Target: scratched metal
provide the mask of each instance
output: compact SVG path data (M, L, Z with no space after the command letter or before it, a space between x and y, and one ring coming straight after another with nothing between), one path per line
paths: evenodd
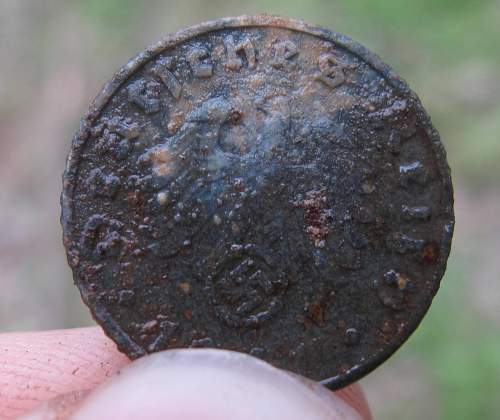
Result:
M74 139L65 172L62 199L64 241L76 283L93 316L123 352L133 358L164 349L184 347L214 347L246 352L336 389L362 377L390 356L410 335L427 311L445 269L453 230L452 183L442 143L418 99L402 79L366 49L346 37L304 23L276 17L260 16L222 19L183 30L150 47L117 72L95 100Z

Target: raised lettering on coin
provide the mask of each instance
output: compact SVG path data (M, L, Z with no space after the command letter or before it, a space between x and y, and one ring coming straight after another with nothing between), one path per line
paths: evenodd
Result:
M181 94L182 86L171 71L174 65L174 61L171 57L167 57L158 61L153 69L153 73L160 78L163 83L167 88L170 93L175 99L179 99Z
M251 69L255 68L256 64L256 57L255 50L251 41L249 38L244 38L241 42L235 43L233 36L228 36L225 40L225 44L226 48L227 56L226 66L230 69L235 71L240 69L244 64L244 59L247 63L247 66Z
M206 78L212 76L213 72L213 68L211 64L205 61L203 61L209 57L209 52L206 48L202 47L195 47L189 51L187 55L187 59L191 66L192 70L194 76L200 78Z

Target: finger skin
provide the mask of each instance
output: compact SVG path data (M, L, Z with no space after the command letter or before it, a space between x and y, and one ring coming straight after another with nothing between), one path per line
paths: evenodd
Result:
M372 416L371 411L369 407L368 402L362 388L359 384L355 383L335 392L335 393L360 413L363 418L367 420L372 420Z
M15 418L33 409L42 402L52 399L59 395L93 389L130 362L128 358L118 351L114 343L97 327L34 332L0 334L0 419L10 419ZM367 420L371 419L371 414L365 397L360 386L354 384L335 393L356 409Z
M0 419L8 419L15 418L32 409L41 402L51 399L60 394L95 388L122 367L129 363L128 359L116 349L115 344L105 336L100 328L82 328L78 329L58 330L42 332L10 333L0 335Z
M290 420L363 420L359 413L336 394L317 383L276 368L267 363L246 354L224 350L206 349L183 349L160 352L141 358L125 368L112 379L89 395L73 414L75 420L121 419L132 420L139 418L151 420L269 420L283 419ZM44 419L42 415L29 420Z

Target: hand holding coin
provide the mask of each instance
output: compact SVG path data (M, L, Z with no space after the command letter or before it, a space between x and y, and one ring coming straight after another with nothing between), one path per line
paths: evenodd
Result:
M355 385L333 393L324 388L276 369L254 358L240 354L206 349L166 351L139 360L131 364L128 358L116 350L116 346L98 327L30 333L13 333L0 335L0 351L2 355L0 366L0 419L16 418L34 409L26 418L35 419L64 419L68 418L89 419L128 419L203 420L292 419L371 419L370 413L360 387Z

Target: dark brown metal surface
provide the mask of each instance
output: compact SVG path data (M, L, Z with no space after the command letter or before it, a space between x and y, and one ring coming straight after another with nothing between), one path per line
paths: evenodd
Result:
M62 198L64 241L77 286L95 318L123 352L133 358L168 348L209 346L247 352L278 366L320 381L334 389L358 379L389 357L410 335L427 311L445 269L453 230L452 185L443 147L416 95L386 65L360 45L343 36L299 22L276 17L260 16L223 19L178 32L149 48L119 71L97 97L74 139L66 170Z

